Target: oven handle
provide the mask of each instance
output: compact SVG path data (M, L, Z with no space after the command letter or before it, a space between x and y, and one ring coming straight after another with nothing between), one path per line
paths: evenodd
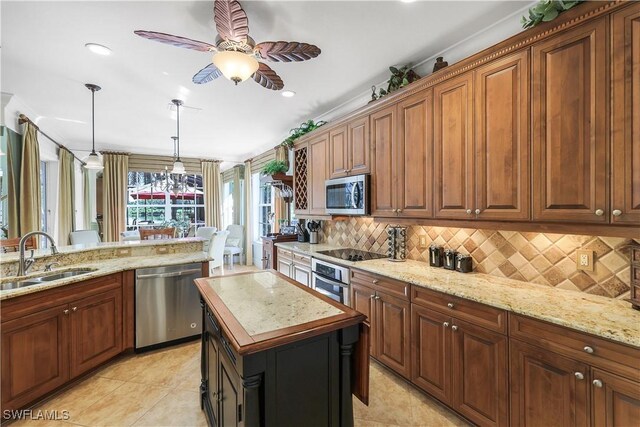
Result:
M314 290L316 288L315 283L316 279L320 278L319 279L328 283L331 285L338 286L344 288L349 288L349 284L347 284L329 279L323 276L322 276L315 272L312 272L313 286Z
M333 294L321 288L315 288L314 290L319 293L328 297L332 299L335 297L337 297L340 295Z

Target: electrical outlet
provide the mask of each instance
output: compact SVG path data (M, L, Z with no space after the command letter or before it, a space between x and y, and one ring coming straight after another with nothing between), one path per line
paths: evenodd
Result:
M165 246L158 246L156 249L156 253L159 254L165 254L169 253L169 248Z
M126 257L131 256L131 248L120 248L118 249L117 250L117 256L122 257Z
M580 249L576 251L576 266L578 270L590 271L594 271L594 251L590 250Z
M427 246L427 237L426 235L423 235L419 236L419 248L422 249L426 248Z

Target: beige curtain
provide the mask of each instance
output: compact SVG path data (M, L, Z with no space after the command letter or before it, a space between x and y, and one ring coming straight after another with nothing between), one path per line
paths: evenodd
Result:
M278 189L275 189L274 192L275 197L274 204L275 221L274 226L274 232L280 232L280 224L279 220L287 218L286 204L283 198L282 198ZM275 156L276 160L281 161L288 161L288 149L280 145L280 146L275 147Z
M108 242L119 241L120 233L126 229L126 210L127 196L128 174L128 154L120 153L108 153L103 153L104 170L103 175L103 210L104 225L103 232L104 236L103 241Z
M207 226L214 226L221 230L222 227L222 196L221 177L219 165L219 161L202 160L202 165L203 185L205 208L205 222Z
M59 159L58 200L58 244L63 246L69 244L69 236L70 232L75 230L75 205L74 201L75 197L74 158L73 154L65 148L60 148L58 155Z
M24 132L22 140L22 155L20 175L19 213L20 220L20 236L32 231L40 230L41 226L41 195L40 162L39 145L37 137L37 129L32 124L27 122L24 128Z
M91 184L90 186L91 173L87 168L83 168L83 217L84 229L91 229L93 220L91 217L92 205Z
M253 227L252 208L253 204L252 197L252 175L251 160L245 161L244 174L244 213L245 239L246 265L253 265Z
M22 147L21 136L10 129L3 127L3 137L6 138L7 154L7 198L8 234L8 238L15 238L20 237L19 194L20 194L20 172L22 152Z

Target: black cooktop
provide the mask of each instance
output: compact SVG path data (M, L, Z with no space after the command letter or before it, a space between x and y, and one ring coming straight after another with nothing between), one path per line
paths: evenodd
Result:
M361 261L386 258L388 256L380 254L353 249L337 249L335 250L318 251L319 254L321 254L353 262L357 261Z

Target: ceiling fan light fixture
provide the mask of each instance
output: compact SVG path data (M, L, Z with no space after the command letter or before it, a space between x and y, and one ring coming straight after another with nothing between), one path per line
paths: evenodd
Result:
M222 73L229 80L234 81L236 85L240 82L244 81L251 77L259 68L259 63L255 58L242 52L234 51L223 51L214 55L212 62Z

